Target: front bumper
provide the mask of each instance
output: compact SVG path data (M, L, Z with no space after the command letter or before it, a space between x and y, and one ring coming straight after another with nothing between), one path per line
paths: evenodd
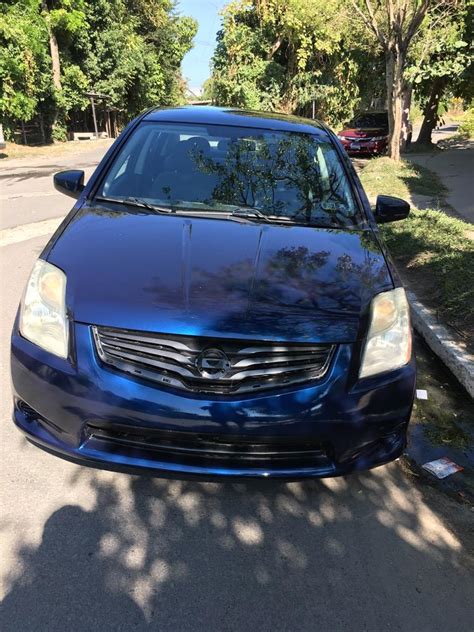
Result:
M351 380L352 344L340 345L324 378L314 383L243 396L210 396L164 388L101 365L94 348L91 329L88 325L75 324L75 363L54 357L21 337L15 327L12 339L12 375L14 394L14 422L33 442L63 457L85 464L110 469L133 469L204 476L271 477L289 478L334 476L379 465L397 458L405 446L406 431L412 407L415 382L414 360L398 371L359 382Z

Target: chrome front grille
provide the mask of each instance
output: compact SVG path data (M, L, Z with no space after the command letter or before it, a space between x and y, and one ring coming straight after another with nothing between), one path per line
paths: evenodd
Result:
M331 345L322 345L299 343L281 343L160 334L94 326L92 330L98 355L104 363L137 376L177 388L196 392L221 394L247 392L278 387L320 379L328 369L335 347Z

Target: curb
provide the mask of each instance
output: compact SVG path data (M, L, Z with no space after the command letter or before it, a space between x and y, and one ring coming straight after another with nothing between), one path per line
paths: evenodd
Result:
M463 349L462 345L446 326L439 322L435 313L420 302L412 291L406 291L411 308L412 321L415 328L432 350L442 361L464 387L470 396L474 399L474 357Z

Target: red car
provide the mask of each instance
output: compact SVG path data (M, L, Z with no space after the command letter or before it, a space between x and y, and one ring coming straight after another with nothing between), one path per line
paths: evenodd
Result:
M385 111L373 111L359 113L352 121L345 125L343 130L338 133L338 137L349 155L381 155L387 150L388 140L388 113ZM412 132L410 127L407 140L407 146L411 141Z

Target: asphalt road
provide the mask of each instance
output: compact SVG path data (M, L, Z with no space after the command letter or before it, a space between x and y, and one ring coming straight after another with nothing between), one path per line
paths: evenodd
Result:
M72 205L70 199L55 194L50 183L51 172L79 162L90 169L100 156L93 153L18 168L0 181L2 227L0 237L0 281L1 439L2 461L0 494L1 504L0 627L3 632L158 630L167 631L291 631L295 630L348 631L470 632L474 628L472 511L407 476L399 462L369 472L338 479L297 483L262 482L208 483L143 478L88 469L57 459L30 445L12 426L8 360L8 335L29 270L49 236L36 222L60 216ZM12 170L0 163L0 178Z
M66 197L54 189L52 178L53 174L61 170L70 169L84 169L86 176L86 181L110 145L112 141L98 141L98 146L94 147L94 143L88 143L76 153L69 153L40 158L5 160L0 160L0 230L15 227L20 225L63 216L69 211L72 206L71 198Z

